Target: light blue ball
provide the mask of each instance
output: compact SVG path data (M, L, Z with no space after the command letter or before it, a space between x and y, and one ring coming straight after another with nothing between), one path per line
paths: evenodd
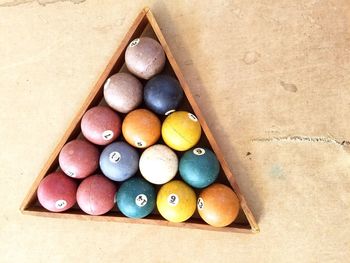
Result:
M139 159L139 155L137 151L131 146L124 142L115 142L105 147L100 156L100 160L99 161L102 172L105 176L114 181L124 181L129 178L133 176L138 170Z
M213 152L209 149L205 148L195 148L185 152L183 156L181 157L179 165L179 171L180 175L185 182L191 186L197 188L204 188L215 182L218 177L220 169L220 165L217 158Z

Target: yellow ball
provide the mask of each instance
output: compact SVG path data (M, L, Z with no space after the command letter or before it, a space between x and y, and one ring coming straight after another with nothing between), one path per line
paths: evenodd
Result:
M165 143L170 147L178 151L185 151L193 147L199 140L201 136L201 127L198 120L194 114L184 111L179 111L171 114L165 119L162 125L162 137Z
M174 180L169 182L161 187L158 193L157 198L157 206L158 210L163 217L167 220L173 222L181 222L185 221L191 217L194 213L196 209L196 195L193 189L183 182L178 180Z

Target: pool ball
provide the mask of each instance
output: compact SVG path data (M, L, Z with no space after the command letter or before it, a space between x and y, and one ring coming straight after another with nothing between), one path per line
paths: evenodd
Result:
M92 175L84 179L80 184L77 191L77 202L80 208L86 213L92 215L101 215L106 213L112 209L114 205L114 197L117 189L113 182L106 178L105 176L96 174L97 175Z
M197 206L200 217L207 223L215 227L224 227L230 225L236 218L239 212L240 207L239 200L237 196L232 189L225 185L216 183L206 188L201 192L197 201Z
M76 202L77 182L76 184L75 180L67 176L61 171L57 171L50 174L43 178L39 185L37 191L37 195L39 203L46 209L53 212L60 212L65 211L72 207Z
M114 142L104 148L100 157L100 162L99 160L101 170L104 175L110 179L114 181L123 181L133 176L138 170L139 159L139 155L137 151L131 146L124 142Z
M157 142L160 137L161 123L157 116L149 110L143 109L137 109L127 114L123 122L122 127L122 132L125 139L129 144L135 147L140 148L145 148L150 146Z
M180 103L183 97L183 91L178 81L174 78L170 76L166 75L157 75L150 79L147 83L144 89L144 100L147 107L156 113L163 115L167 115L176 110Z
M214 182L217 178L219 174L220 168L219 162L215 155L210 149L197 147L193 149L186 151L180 160L179 167L179 171L180 175L185 182L191 186L197 188L202 188L206 187Z
M157 207L160 214L167 220L173 222L181 222L185 221L191 217L194 213L196 209L196 197L195 193L193 189L183 182L178 180L174 180L162 186L159 191L157 197Z
M59 164L64 173L71 177L76 178L84 178L88 176L94 172L98 168L99 152L97 148L92 144L86 141L77 139L69 142L63 146L59 155Z
M110 143L116 139L119 135L121 131L121 121L119 115L111 109L107 107L103 106L97 106L88 110L83 116L81 123L81 130L85 138L91 142L98 145L105 145Z
M115 110L122 113L127 113L139 106L142 101L143 94L142 91L142 85L140 81L132 75L127 73L117 73L108 78L104 86L104 97L108 105Z
M120 211L126 216L132 218L141 218L145 217L150 214L153 210L155 206L156 196L156 192L154 186L146 181L142 178L134 177L129 179L122 183L116 195L117 205Z
M143 79L149 79L163 70L165 63L165 54L162 47L159 42L151 38L147 37L142 37L133 40L128 46L125 53L125 62L128 69L131 73Z
M168 147L164 145L158 144L150 147L145 150L141 155L139 165L140 171L143 177L148 181L154 184L163 184L168 182L175 177L178 169L178 159L176 154Z
M197 118L194 114L184 111L177 111L167 116L162 125L162 129L161 131L163 140L168 146L175 150L180 151L185 151L189 149L195 145L199 141L201 134L201 127Z

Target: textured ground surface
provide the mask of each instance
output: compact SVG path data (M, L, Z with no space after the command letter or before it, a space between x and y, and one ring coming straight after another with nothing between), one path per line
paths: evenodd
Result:
M116 1L70 0L0 0L0 175L0 262L141 262L302 262L348 262L350 255L350 118L350 3L346 0L204 1L126 1L122 4ZM137 14L145 6L151 7L195 96L260 224L261 231L259 235L230 234L139 225L115 224L39 218L20 215L18 208L33 180L79 107Z

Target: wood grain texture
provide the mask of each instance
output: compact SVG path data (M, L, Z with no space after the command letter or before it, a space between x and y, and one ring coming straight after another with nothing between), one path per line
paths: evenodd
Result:
M79 211L71 211L60 213L53 213L46 210L40 207L33 207L28 210L24 210L23 214L27 215L48 217L53 218L58 218L93 221L116 222L120 223L141 224L147 224L161 226L168 226L173 227L194 229L211 231L222 232L230 232L250 234L254 233L246 225L234 224L227 227L217 228L211 226L207 224L203 224L200 219L191 219L185 222L177 223L170 222L165 220L159 215L152 215L142 219L131 219L126 217L120 213L109 213L105 215L95 216L88 215L83 213Z

